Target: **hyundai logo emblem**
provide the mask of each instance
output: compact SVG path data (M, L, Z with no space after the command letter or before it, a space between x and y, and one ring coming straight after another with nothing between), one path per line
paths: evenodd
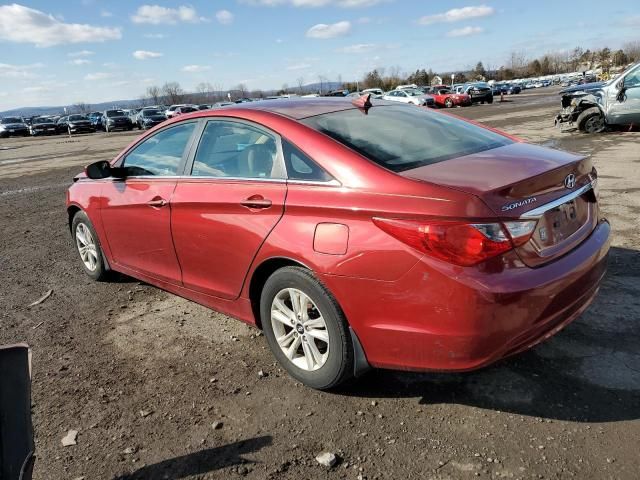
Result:
M569 189L571 189L575 187L576 181L576 177L574 174L570 174L565 177L564 182L564 186Z

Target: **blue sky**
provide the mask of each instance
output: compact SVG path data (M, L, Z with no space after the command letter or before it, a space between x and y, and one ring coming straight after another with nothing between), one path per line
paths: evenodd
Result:
M199 0L171 1L104 0L24 1L17 3L0 2L0 111L16 107L104 101L139 97L149 85L178 80L187 91L204 81L227 89L244 82L250 89L280 88L284 83L295 86L300 78L306 83L318 82L319 76L332 80L353 80L374 67L398 67L404 72L426 67L438 71L466 68L480 60L491 67L504 64L512 50L531 56L580 46L584 48L619 47L627 41L640 40L640 11L637 0L598 1L516 0L434 2L413 0Z

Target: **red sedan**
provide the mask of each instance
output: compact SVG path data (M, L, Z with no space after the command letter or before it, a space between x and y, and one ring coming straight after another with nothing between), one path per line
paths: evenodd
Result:
M446 86L443 85L439 86L431 87L430 94L434 99L436 106L443 108L452 108L456 106L468 106L472 105L472 100L470 95L463 93L454 93Z
M595 170L590 158L527 144L501 133L435 111L384 101L358 108L347 99L320 98L257 102L179 116L156 127L136 140L111 162L96 162L75 178L67 196L69 224L85 272L95 280L107 279L111 270L121 272L262 328L274 356L293 377L314 388L330 388L372 367L412 370L460 371L479 368L526 349L551 336L582 313L593 300L605 272L611 226L599 212Z

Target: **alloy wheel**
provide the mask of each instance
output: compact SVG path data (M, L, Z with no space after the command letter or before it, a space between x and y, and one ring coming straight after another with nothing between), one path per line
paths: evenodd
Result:
M274 298L271 308L271 324L277 343L287 359L300 369L307 371L313 371L322 367L327 360L329 352L329 336L326 324L321 312L309 296L300 290L293 288L281 289Z
M604 119L602 115L594 115L589 118L585 121L584 128L586 133L597 133L601 132L604 128Z
M98 251L96 243L90 230L84 223L78 223L75 234L76 244L81 257L81 259L87 269L92 272L96 270L98 263Z

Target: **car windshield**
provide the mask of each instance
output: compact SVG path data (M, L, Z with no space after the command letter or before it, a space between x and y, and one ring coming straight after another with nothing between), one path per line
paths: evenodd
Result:
M160 111L156 109L146 109L142 111L142 115L145 116L152 116L161 115Z
M36 124L49 123L51 122L51 120L46 118L36 118L32 120L32 124Z
M86 119L88 118L83 115L72 115L70 116L69 117L69 121L75 121L84 120L88 120Z
M405 106L379 106L369 109L367 116L357 109L324 114L303 119L302 123L332 138L374 162L394 172L399 172L447 160L453 158L489 150L513 143L509 138L450 116Z
M423 95L423 92L417 89L404 89L402 90L411 96L418 96Z
M117 117L126 116L124 111L120 110L110 110L106 111L106 116L110 118Z
M17 117L7 117L2 119L1 123L4 124L23 123L23 121L21 118Z

